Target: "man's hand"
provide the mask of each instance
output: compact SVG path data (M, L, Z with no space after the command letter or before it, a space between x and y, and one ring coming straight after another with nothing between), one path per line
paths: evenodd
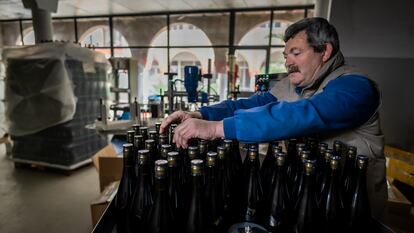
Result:
M192 118L196 118L201 119L202 117L201 113L199 112L190 112L180 111L176 111L164 119L161 124L160 129L160 134L164 134L171 123L180 123L188 119Z
M173 141L179 149L180 147L187 148L188 146L188 140L192 138L198 138L202 139L209 140L215 139L220 137L224 137L223 121L209 121L198 119L188 119L183 122L175 128L175 131Z

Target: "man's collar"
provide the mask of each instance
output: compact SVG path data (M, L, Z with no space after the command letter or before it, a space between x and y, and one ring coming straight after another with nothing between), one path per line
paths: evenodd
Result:
M344 65L345 61L343 54L339 51L325 63L317 73L315 78L312 83L311 83L305 87L299 88L301 89L295 88L296 91L300 91L299 93L307 89L309 89L323 81L324 78L339 67L343 65Z

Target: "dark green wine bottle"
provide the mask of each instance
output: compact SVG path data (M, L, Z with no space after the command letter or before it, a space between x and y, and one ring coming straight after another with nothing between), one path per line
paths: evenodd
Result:
M316 170L316 182L318 187L320 187L321 179L323 174L324 160L326 149L328 149L328 144L323 142L320 142L318 146L316 161L317 161Z
M218 175L219 187L221 195L221 199L223 202L223 217L226 222L226 226L230 226L230 222L234 222L237 218L234 212L237 212L231 202L232 198L231 188L232 184L232 179L230 171L226 163L226 159L227 153L225 148L219 145L217 148L218 157L217 161Z
M274 175L276 168L275 164L276 162L276 157L277 153L282 152L280 146L279 148L278 142L270 142L269 145L266 156L263 161L260 169L260 173L262 181L263 187L263 191L265 194L269 194L271 190Z
M367 187L367 183L366 181L367 177L368 157L363 155L358 155L356 163L356 182L352 193L349 220L349 232L369 232L371 224L371 210L368 196Z
M134 136L139 135L140 135L140 125L138 124L134 124L132 125L132 129L134 132Z
M324 161L324 165L321 167L322 171L322 175L320 181L318 185L317 190L318 200L322 195L322 193L324 193L326 188L327 188L330 178L330 163L331 159L334 155L333 150L331 149L326 149L325 154Z
M126 139L127 143L133 144L134 140L134 133L136 133L132 130L128 130L126 134Z
M185 204L183 191L182 186L180 179L179 155L179 153L175 151L172 151L167 153L168 161L168 190L169 196L171 200L173 209L176 217L176 221L180 224L182 224Z
M203 178L203 161L199 159L195 159L191 161L191 188L189 202L185 217L184 232L187 233L203 233L207 232L207 228L208 224L206 221L206 211L204 199L203 195L204 191Z
M352 146L348 146L348 151L345 158L345 162L343 174L342 179L343 195L346 206L350 206L350 201L353 189L354 183L355 185L356 163L356 157L357 151L356 147Z
M259 159L258 151L257 148L249 148L248 155L248 176L246 181L245 179L245 188L242 194L244 196L242 206L243 207L242 212L242 221L251 222L258 222L259 218L263 215L263 191L259 171L259 166L257 162Z
M158 144L158 139L157 135L158 135L156 131L154 130L149 130L148 133L148 139L150 139L154 140L156 145Z
M308 160L303 164L304 168L303 172L304 176L303 188L299 195L298 199L295 206L295 212L296 210L294 228L293 226L294 233L313 233L321 231L321 216L317 200L315 189L315 167L316 161L312 160Z
M205 196L205 200L208 204L206 207L207 218L209 225L209 232L220 232L224 229L222 229L222 223L223 205L222 196L221 196L219 183L217 175L218 174L217 167L217 153L211 151L207 153L206 161L206 175Z
M204 160L202 161L206 161L207 152L209 151L208 145L208 141L203 139L199 139L198 145L199 149L199 159Z
M149 155L150 167L153 168L155 164L155 161L159 159L159 156L156 149L155 141L151 139L147 139L149 140L145 140L145 149L149 151ZM152 169L150 169L151 185L152 187L154 183L154 170ZM142 130L142 127L141 128Z
M135 135L134 138L134 156L134 169L135 177L138 177L138 171L139 167L138 158L138 151L144 149L145 149L145 147L142 135Z
M159 155L160 153L160 158L166 160L168 155L168 151L169 153L171 150L171 145L167 144L163 144L162 146L161 144L161 149Z
M345 148L345 147L344 143L338 140L334 140L333 145L333 150L334 156L338 156L342 157L343 156L343 152Z
M287 184L287 173L286 154L282 152L278 152L275 157L275 179L272 186L269 204L270 210L267 215L266 224L269 232L289 232L292 222L291 220L292 216L292 204Z
M323 216L324 224L324 232L329 233L345 233L344 228L346 227L345 220L345 208L342 196L342 193L340 189L341 185L340 180L340 162L341 158L338 156L333 156L330 161L330 178L327 187L322 194L320 204L321 212Z
M304 150L300 151L299 149L300 157L300 163L302 164L302 168L298 168L297 171L297 175L298 177L293 189L292 194L292 198L293 200L297 200L298 197L304 186L303 184L304 182L304 165L306 161L310 159L311 153L309 150Z
M133 168L133 145L129 143L123 145L123 170L122 175L118 189L115 199L115 207L117 211L118 217L117 228L118 232L128 232L129 228L129 222L127 221L128 213L128 208L131 203L133 191L134 191L135 176Z
M140 134L143 136L144 142L149 139L148 136L148 127L141 126L140 129Z
M143 231L145 227L145 223L148 212L150 208L153 203L153 198L152 193L150 172L151 168L150 165L149 150L138 150L138 157L139 171L137 180L137 184L133 194L132 202L130 206L130 210L131 228L132 232L139 232Z
M148 215L147 228L147 233L163 233L176 232L177 228L176 227L177 222L175 221L175 217L168 193L167 170L167 160L156 160L155 163L155 178L154 176L155 183L154 204L152 205Z

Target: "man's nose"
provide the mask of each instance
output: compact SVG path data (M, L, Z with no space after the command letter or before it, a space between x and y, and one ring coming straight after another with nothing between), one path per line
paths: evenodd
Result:
M292 59L286 58L285 61L285 67L287 68L293 64L291 60Z

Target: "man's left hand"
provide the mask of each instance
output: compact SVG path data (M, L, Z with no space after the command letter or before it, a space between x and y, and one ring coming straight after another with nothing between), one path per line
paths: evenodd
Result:
M220 137L224 137L223 121L209 121L193 118L186 120L177 126L174 131L174 135L173 142L179 147L188 148L188 140L194 138L209 140L215 139Z

